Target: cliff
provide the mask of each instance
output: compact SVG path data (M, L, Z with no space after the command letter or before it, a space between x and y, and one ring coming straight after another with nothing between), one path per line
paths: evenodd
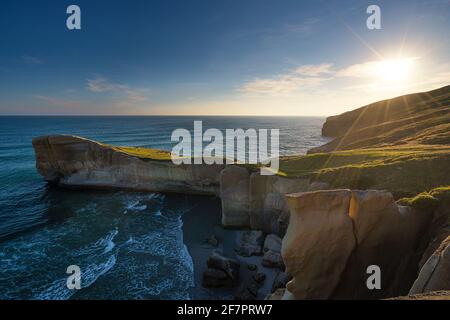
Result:
M308 191L309 180L305 178L270 176L261 176L259 171L248 166L195 164L191 165L176 165L172 163L169 152L151 149L112 146L79 137L67 135L53 135L33 139L37 171L49 182L64 187L93 188L116 188L157 192L168 192L219 196L222 201L222 223L224 227L239 227L257 229L269 233L284 235L288 221L288 210L284 194L293 192Z
M441 205L447 207L442 195L439 209L409 207L397 204L390 193L385 191L329 190L286 195L290 210L290 223L282 245L282 255L287 271L293 278L287 285L288 293L284 296L299 299L339 299L384 298L407 294L416 294L450 289L450 253L449 249L450 237L439 243L437 250L430 252L427 247L432 246L438 234L448 234L448 223L450 216L448 209L443 211ZM379 288L369 288L370 266L379 268L380 279ZM422 265L423 259L427 262Z
M450 143L450 85L431 91L411 94L381 101L335 116L328 117L321 132L325 136L336 137L333 141L319 147L311 149L309 153L326 152L364 148L372 148L392 146L443 145Z
M215 195L219 195L219 183L220 171L225 167L221 165L174 165L170 159L170 153L158 150L114 147L79 137L67 135L57 135L34 138L32 143L36 154L36 168L46 181L62 186L102 188L121 188L148 191Z

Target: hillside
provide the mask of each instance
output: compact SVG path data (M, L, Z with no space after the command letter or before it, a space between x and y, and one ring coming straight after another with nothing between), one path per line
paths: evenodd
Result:
M437 187L450 185L450 113L450 85L433 91L407 95L374 103L336 116L329 117L323 127L323 135L336 137L332 141L324 145L310 150L306 156L297 156L283 157L280 162L280 174L292 177L307 176L314 180L328 183L334 188L386 189L392 192L396 198L414 195Z
M309 153L327 152L365 148L396 147L406 147L426 145L450 145L450 85L431 91L411 94L381 101L336 116L328 117L321 132L325 136L336 137L332 141L322 146L311 149Z

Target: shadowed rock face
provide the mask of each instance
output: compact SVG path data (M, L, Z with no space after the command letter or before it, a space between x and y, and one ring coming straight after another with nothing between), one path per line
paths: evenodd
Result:
M236 166L228 166L220 173L220 195L222 203L222 225L229 227L247 227L250 225L249 206L249 180L250 176L248 170L244 168Z
M307 191L309 186L309 179L303 178L288 178L277 176L263 176L256 172L250 175L250 227L253 229L262 230L267 233L273 233L282 236L285 234L289 221L289 210L285 196L288 193Z
M442 242L440 246L429 258L422 268L409 293L411 295L424 293L432 291L445 290L450 289L450 235Z
M58 135L33 138L33 145L36 156L36 166L39 173L48 181L64 186L94 187L98 188L105 187L122 188L160 192L168 192L215 195L219 195L219 175L224 165L175 165L169 160L156 160L136 157L97 142L73 136Z
M427 228L430 218L426 215L407 207L398 206L390 193L382 191L364 191L334 190L303 193L287 195L291 215L288 229L284 239L282 253L287 273L293 276L293 280L288 283L287 288L294 298L299 299L362 298L379 298L393 296L407 292L417 274L417 264L420 257L416 249L419 244L422 233ZM366 283L368 278L367 269L369 265L378 265L381 271L381 290L368 290Z

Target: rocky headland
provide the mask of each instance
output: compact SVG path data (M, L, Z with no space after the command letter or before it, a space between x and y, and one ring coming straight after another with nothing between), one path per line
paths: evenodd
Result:
M170 192L220 197L222 236L213 235L207 240L209 247L208 256L198 255L197 265L203 265L202 284L209 288L229 288L236 299L259 299L270 293L269 299L374 299L398 297L416 299L423 297L448 298L450 266L449 240L450 232L450 117L450 86L436 90L382 101L341 115L327 118L322 134L335 137L330 143L310 151L309 155L280 158L280 173L274 176L262 176L257 168L243 165L174 165L168 152L149 149L111 146L79 137L64 135L38 137L33 140L38 172L50 183L63 187L90 188L114 188L158 192ZM371 289L367 283L369 266L377 266L381 273L381 286ZM227 244L226 235L233 234L231 244Z

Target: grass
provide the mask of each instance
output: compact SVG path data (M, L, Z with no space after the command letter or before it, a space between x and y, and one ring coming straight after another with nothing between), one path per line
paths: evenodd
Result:
M332 187L339 188L366 189L385 189L391 191L396 198L415 195L420 192L436 187L450 184L450 176L446 173L450 172L450 146L409 146L403 148L371 149L363 149L325 153L312 154L304 156L282 158L280 162L280 175L291 177L308 177L315 181L328 182Z
M333 188L370 189L383 189L391 191L396 198L411 197L431 189L444 185L450 185L450 146L434 145L408 145L384 148L362 149L311 154L303 156L289 156L280 158L280 169L277 175L288 177L307 177L314 181L328 182ZM136 147L121 147L104 145L120 152L139 158L160 161L171 161L171 153L168 151ZM417 205L428 205L434 200L425 194L416 199ZM257 170L260 165L238 164L252 171Z
M128 155L144 159L148 159L162 161L170 161L171 159L171 152L163 150L145 148L137 147L123 147L109 146L113 149L120 152L128 154Z
M430 145L441 144L448 144L450 140L450 85L442 88L425 93L414 94L378 102L340 115L328 118L324 126L330 128L335 132L335 139L324 145L310 150L310 152L326 152L358 149L363 148L376 148L390 146L426 144Z
M429 191L422 192L413 197L406 197L399 200L398 199L398 203L402 205L408 205L420 210L434 209L438 206L443 203L450 204L450 185L441 187L435 188Z

